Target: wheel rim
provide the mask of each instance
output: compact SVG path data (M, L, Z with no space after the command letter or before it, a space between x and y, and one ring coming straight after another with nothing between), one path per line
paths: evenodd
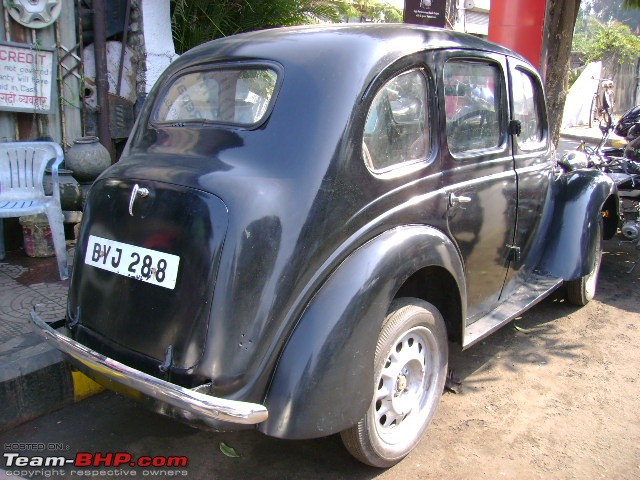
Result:
M438 370L438 355L437 342L431 331L424 327L416 327L399 336L387 353L385 362L378 379L372 412L378 436L388 444L406 443L408 435L419 434L433 411L433 405L438 399L436 390Z

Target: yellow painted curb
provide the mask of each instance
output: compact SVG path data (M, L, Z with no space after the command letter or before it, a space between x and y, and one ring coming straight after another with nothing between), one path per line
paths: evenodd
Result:
M77 402L92 395L102 392L104 388L82 373L78 371L71 371L74 389L74 402Z

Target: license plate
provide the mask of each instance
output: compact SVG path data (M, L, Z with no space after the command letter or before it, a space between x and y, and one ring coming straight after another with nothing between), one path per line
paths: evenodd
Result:
M176 281L180 259L178 256L163 252L90 235L85 257L85 264L117 274L170 289L174 289Z

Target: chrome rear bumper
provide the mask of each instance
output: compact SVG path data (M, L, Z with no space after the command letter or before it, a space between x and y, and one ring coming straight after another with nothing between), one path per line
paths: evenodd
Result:
M179 386L152 376L107 357L75 341L50 327L32 309L30 316L40 335L48 342L80 364L82 370L96 374L90 376L101 379L103 383L112 384L136 391L157 402L168 405L182 412L181 417L190 420L198 420L206 424L225 422L247 425L260 423L266 420L268 416L267 408L263 405L219 398Z

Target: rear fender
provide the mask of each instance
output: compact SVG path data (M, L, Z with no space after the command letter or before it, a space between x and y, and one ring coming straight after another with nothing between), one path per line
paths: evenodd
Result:
M573 280L590 273L593 264L597 244L600 240L597 235L597 222L604 221L604 238L609 238L615 234L618 218L618 209L617 190L612 180L606 175L596 170L578 170L564 175L557 180L554 211L541 263L539 268L541 272L568 280Z
M306 308L285 347L278 362L264 403L269 412L269 420L258 425L258 429L268 435L282 438L301 439L325 436L341 431L353 425L362 418L373 397L373 372L375 349L380 330L390 304L402 284L415 272L426 266L436 265L446 269L457 282L462 302L466 299L463 277L463 268L454 245L443 233L433 228L421 226L406 226L385 232L353 252L336 270L322 286Z

